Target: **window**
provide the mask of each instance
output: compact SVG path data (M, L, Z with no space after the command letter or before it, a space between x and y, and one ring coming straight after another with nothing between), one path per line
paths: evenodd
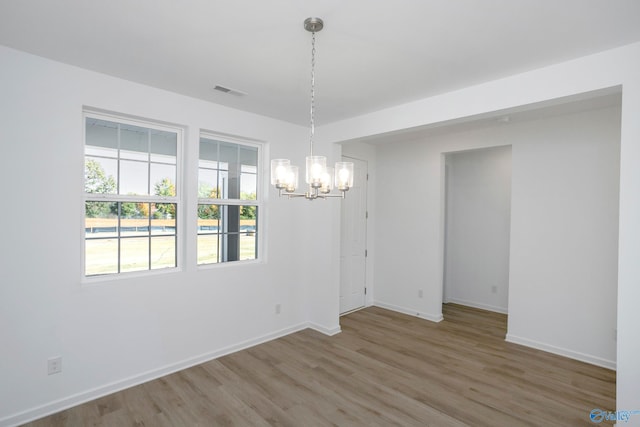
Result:
M85 276L103 275L177 267L177 215L180 211L178 192L178 156L182 135L181 130L88 113L85 116L85 246L84 250Z
M235 261L256 259L258 254L258 219L260 200L258 192L259 160L260 156L259 146L217 140L207 137L201 137L199 147L198 192L198 213L197 260L200 265Z

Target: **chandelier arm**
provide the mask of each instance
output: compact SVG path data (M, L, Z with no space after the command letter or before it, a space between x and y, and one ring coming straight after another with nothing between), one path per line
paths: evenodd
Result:
M343 199L347 197L345 197L345 192L342 192L341 190L340 194L327 194L319 195L318 198L326 199L331 198L339 198Z
M319 193L318 189L310 187L308 191L304 193L300 193L283 191L283 189L279 189L278 197L297 198L301 198L303 197L309 200L321 199L336 198L345 198L346 190L340 190L340 194L335 194L331 193L323 194Z

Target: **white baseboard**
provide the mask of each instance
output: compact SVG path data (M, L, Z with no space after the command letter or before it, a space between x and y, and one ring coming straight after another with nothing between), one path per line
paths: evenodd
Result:
M464 300L453 298L448 298L447 303L452 303L466 306L480 309L499 313L504 314L508 314L508 310L506 308L495 306L485 304L471 301Z
M533 348L584 362L609 369L616 370L616 361L607 360L599 357L579 352L532 340L516 336L512 334L507 334L505 340L508 342L517 344Z
M334 326L336 327L331 328L311 322L309 322L308 327L309 328L315 330L328 336L332 336L341 333L341 329L340 325Z
M229 354L267 342L305 329L311 328L327 335L333 335L340 332L340 327L334 328L327 328L306 322L276 331L229 346L156 369L152 370L69 396L0 419L0 427L8 427L17 426L95 399L156 379L161 377Z
M374 301L373 305L382 308L394 311L428 320L434 322L439 322L443 320L442 313L437 314L423 313L418 310L389 304L382 302L378 301Z

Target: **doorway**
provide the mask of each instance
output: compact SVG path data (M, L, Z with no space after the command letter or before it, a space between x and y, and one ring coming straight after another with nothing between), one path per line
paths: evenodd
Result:
M340 272L340 313L343 314L365 306L366 290L367 227L367 188L368 166L366 161L359 159L343 156L344 161L354 162L354 183L341 203L341 241Z
M508 305L511 198L511 146L500 146L445 154L445 251L443 275L443 303L450 302L501 313L507 313Z

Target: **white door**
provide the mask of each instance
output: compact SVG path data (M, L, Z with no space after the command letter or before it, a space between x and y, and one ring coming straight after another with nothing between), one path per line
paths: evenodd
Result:
M343 160L354 162L354 185L346 194L346 198L342 200L341 207L341 272L340 295L340 314L365 306L366 270L366 252L367 192L367 162L362 160L344 157Z

